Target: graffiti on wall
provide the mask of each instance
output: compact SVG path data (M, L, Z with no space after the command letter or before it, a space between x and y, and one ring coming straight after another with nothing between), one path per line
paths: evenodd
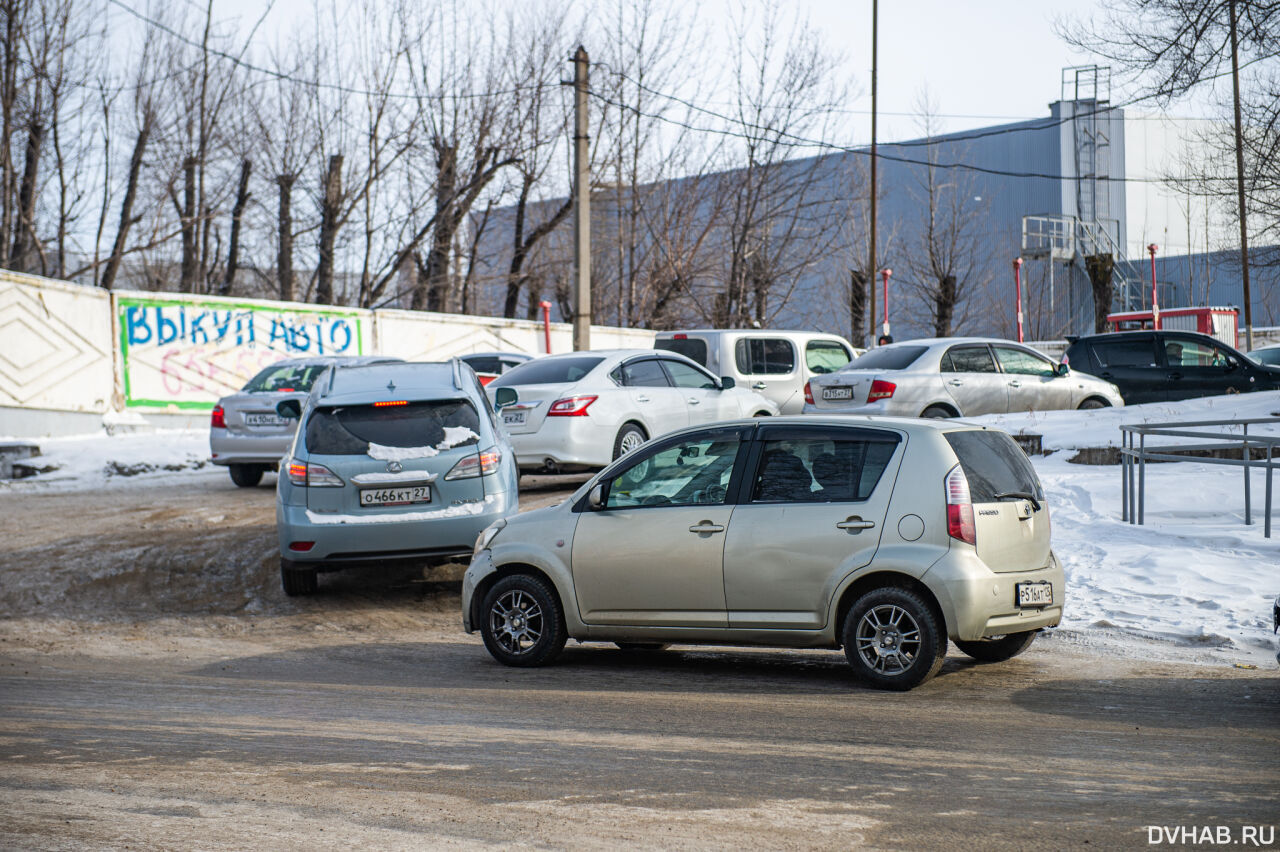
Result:
M196 409L210 409L219 397L235 392L260 370L280 360L296 357L363 354L362 312L338 309L278 308L260 304L244 304L225 301L175 300L171 298L120 297L116 299L125 405L129 407Z

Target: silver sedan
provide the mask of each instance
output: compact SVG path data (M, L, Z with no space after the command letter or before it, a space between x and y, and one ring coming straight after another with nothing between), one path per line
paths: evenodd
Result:
M940 338L898 342L869 351L835 373L816 377L806 385L804 413L838 414L875 414L940 418L1035 410L1116 407L1124 404L1116 386L1053 361L1028 346L1004 340L981 338Z

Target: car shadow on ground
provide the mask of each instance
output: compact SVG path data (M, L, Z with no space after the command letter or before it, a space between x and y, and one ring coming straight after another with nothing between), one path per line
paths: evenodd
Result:
M1238 728L1280 729L1280 692L1275 679L1218 677L1198 678L1154 676L1138 678L1053 680L1017 690L1010 699L1014 705L1036 713L1068 717L1091 723L1107 723L1188 730Z

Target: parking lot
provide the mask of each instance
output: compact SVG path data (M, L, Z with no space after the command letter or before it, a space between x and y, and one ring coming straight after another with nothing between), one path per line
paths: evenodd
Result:
M866 845L873 848L1146 846L1148 825L1275 825L1280 701L1272 671L1155 663L1105 656L1061 638L1050 638L1012 662L980 668L954 652L938 679L908 694L889 694L860 687L840 653L682 647L641 655L601 645L571 646L553 668L524 670L502 668L459 625L456 574L403 572L327 575L314 599L289 600L279 591L270 482L248 492L234 488L221 471L204 470L94 491L0 494L11 542L0 559L0 758L5 764L0 840L6 846L346 847L647 845L754 848ZM527 480L523 506L547 505L567 493L564 481Z

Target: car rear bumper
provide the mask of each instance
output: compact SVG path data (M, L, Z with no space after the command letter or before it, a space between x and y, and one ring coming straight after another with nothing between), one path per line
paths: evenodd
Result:
M515 452L519 467L526 470L546 468L548 459L557 467L579 466L586 467L603 467L612 461L613 448L618 429L587 417L547 417L536 432L508 434L508 438Z
M1065 597L1065 576L1060 563L1052 553L1047 566L1029 571L997 573L990 570L971 549L954 546L922 578L936 596L943 610L950 639L971 641L986 637L1041 629L1058 625L1061 621ZM1016 603L1017 584L1047 580L1052 585L1053 603L1043 607L1021 607Z
M210 432L211 463L219 465L242 464L267 464L276 465L289 450L293 440L293 435L256 436L238 433L229 430L217 429Z
M277 505L278 548L281 556L299 565L324 568L372 561L448 559L470 556L478 534L494 521L512 514L518 505L515 492L488 493L484 502L424 511L413 516L365 514L357 516L324 514L310 511L304 506ZM290 545L296 542L314 542L307 551L292 550Z

